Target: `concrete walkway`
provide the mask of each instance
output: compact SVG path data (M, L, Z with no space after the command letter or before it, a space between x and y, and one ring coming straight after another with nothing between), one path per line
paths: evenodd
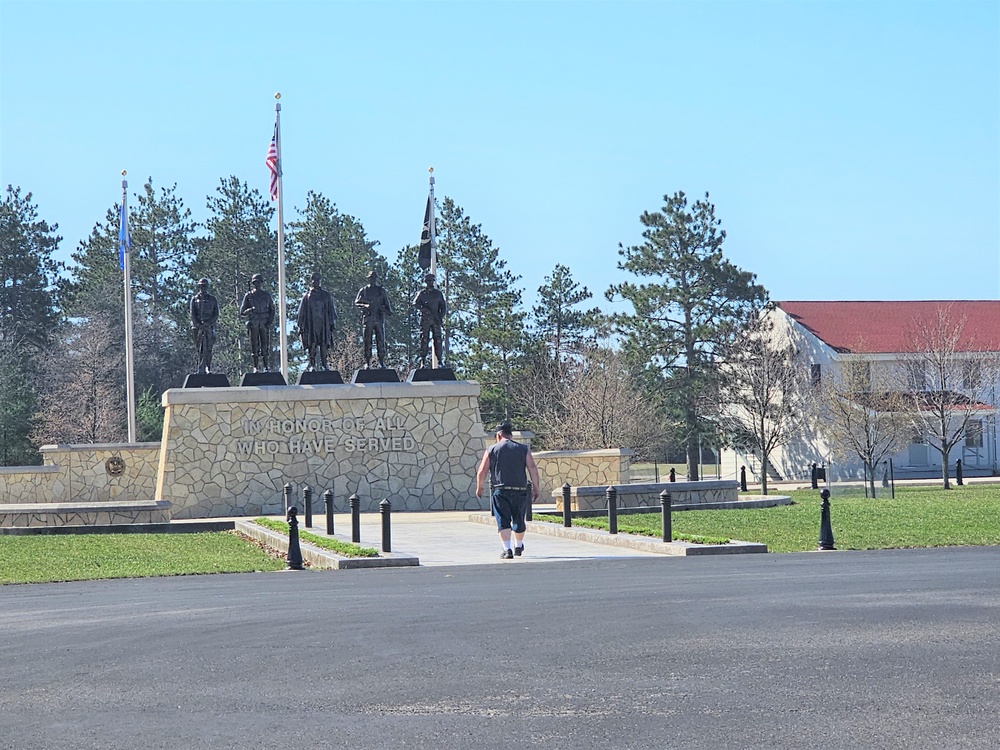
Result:
M500 560L501 543L491 518L484 512L481 522L470 521L470 516L479 515L469 511L436 511L432 512L398 512L391 515L391 547L393 554L418 557L420 566L493 565L631 557L663 557L656 553L619 546L611 546L573 539L528 532L525 537L525 555L511 560ZM361 518L361 545L381 549L381 516L376 513L362 513ZM334 538L350 542L351 524L350 515L338 513L334 516ZM304 515L299 514L300 531L327 537L325 514L314 514L312 528L305 528Z

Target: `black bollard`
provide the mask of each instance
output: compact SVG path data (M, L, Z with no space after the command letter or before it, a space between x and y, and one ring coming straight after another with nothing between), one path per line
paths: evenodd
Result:
M818 475L817 464L814 462L811 466L811 489L818 489Z
M821 521L819 541L819 550L826 551L831 550L835 550L830 514L830 491L825 488L820 492L821 502Z
M746 467L741 465L740 476L740 491L745 493L747 490Z
M290 507L292 507L291 498L293 489L291 483L286 483L283 488L284 506L286 517Z
M312 489L307 484L302 490L304 509L305 507L305 517L304 526L307 528L312 528Z
M663 542L672 542L672 500L671 495L667 490L663 490L659 495L661 504L662 522L662 536Z
M959 487L963 485L963 471L961 458L956 461L956 483Z
M332 490L328 490L323 493L323 498L326 516L326 531L327 535L334 535L334 509L333 494Z
M534 492L532 483L528 480L527 485L526 504L525 521L528 522L532 521L533 511L533 496Z
M391 552L391 502L386 498L380 502L379 507L381 518L382 552Z
M360 500L356 493L349 497L349 502L351 517L351 534L353 543L360 543Z
M606 495L608 514L609 534L618 534L617 501L617 491L615 487L611 486L606 489Z
M289 528L289 538L287 558L287 570L303 570L304 568L298 533L297 508L294 506L290 506L287 512L287 521Z
M563 523L564 527L568 528L572 526L572 520L570 498L571 486L567 482L562 487L563 509Z
M675 468L671 467L669 474L669 481L672 482L676 482L676 472Z

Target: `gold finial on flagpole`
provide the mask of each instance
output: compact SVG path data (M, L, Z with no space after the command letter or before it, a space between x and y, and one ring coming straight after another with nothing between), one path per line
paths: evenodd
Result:
M433 173L434 172L434 168L433 167L429 167L428 170L429 173Z
M127 174L127 171L122 169L121 174L124 178Z
M274 95L274 97L276 100L280 100L281 96L280 92L276 92Z

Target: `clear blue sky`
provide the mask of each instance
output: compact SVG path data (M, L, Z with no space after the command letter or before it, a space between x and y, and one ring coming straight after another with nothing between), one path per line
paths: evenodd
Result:
M151 175L156 185L174 184L198 221L221 178L234 175L267 194L265 157L274 122L274 92L281 91L286 221L313 189L359 219L391 260L401 246L418 242L430 165L435 168L437 196L451 196L494 242L522 280L528 302L556 263L564 263L600 299L617 272L617 245L640 242L640 213L661 207L664 193L710 194L726 232L726 255L755 274L775 299L855 299L998 298L1000 286L1000 2L883 2L737 2L260 2L0 0L0 179L32 193L43 218L59 224L64 259L120 198L120 170L128 169L131 194Z

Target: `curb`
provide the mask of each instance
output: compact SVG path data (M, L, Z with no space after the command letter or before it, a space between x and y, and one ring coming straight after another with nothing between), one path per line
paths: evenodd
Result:
M343 557L330 550L323 549L300 539L300 548L303 560L318 569L353 569L372 568L418 566L420 560L416 557L408 554L380 552L379 557L367 558ZM235 525L236 530L270 547L287 554L289 543L289 537L251 522L236 520Z
M681 541L667 542L657 541L651 537L623 534L612 535L605 531L581 527L572 527L568 528L547 522L530 521L526 524L529 532L590 543L674 556L695 556L731 554L768 553L766 544L733 540L724 545L695 544ZM492 515L480 514L470 514L468 521L492 526L495 522Z

